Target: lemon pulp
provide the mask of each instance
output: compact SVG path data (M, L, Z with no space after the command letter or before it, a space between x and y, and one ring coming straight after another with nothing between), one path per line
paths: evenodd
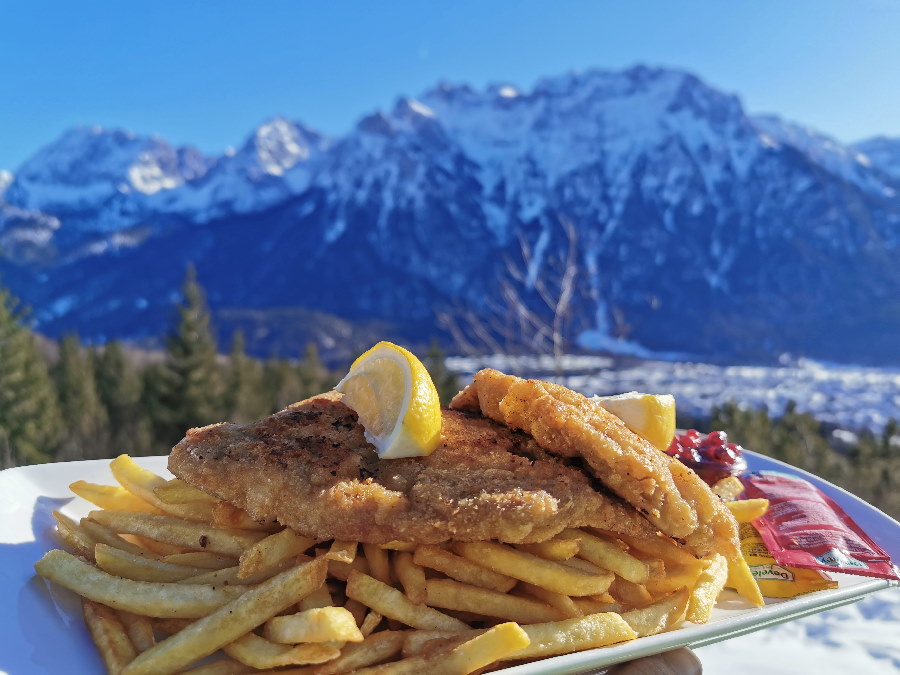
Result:
M373 445L381 459L430 455L440 442L441 414L438 394L427 369L411 352L393 343L381 341L355 360L348 373L334 388L343 394L343 402L356 412L365 430L366 439Z

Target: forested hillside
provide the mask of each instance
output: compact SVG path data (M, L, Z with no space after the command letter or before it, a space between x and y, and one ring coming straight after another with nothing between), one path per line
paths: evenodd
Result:
M182 300L173 308L173 323L162 353L140 352L113 341L102 347L84 347L75 335L64 336L56 350L47 349L27 327L27 315L10 293L0 287L0 468L52 461L109 458L124 452L133 455L166 454L188 428L221 421L246 422L265 416L301 399L331 389L343 373L329 369L320 361L315 345L299 346L296 359L271 358L262 360L245 355L243 334L235 332L226 354L214 337L203 290L190 269L182 287ZM897 437L897 424L891 421L880 435L864 432L839 444L829 429L809 415L797 413L791 406L782 417L772 418L765 410L746 410L733 403L711 411L709 419L680 419L681 426L725 430L735 442L812 472L847 489L897 518L900 512L900 454L890 439ZM445 367L443 353L435 344L424 358L445 405L460 386L456 376Z

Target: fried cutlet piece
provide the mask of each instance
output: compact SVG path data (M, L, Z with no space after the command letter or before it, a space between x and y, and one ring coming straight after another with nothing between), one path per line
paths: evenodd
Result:
M380 543L396 540L433 544L449 540L474 541L493 539L511 543L543 541L566 528L588 525L634 536L651 536L655 530L629 506L605 490L598 491L584 471L544 452L530 437L475 414L443 410L442 443L429 457L378 459L353 411L340 402L340 394L332 393L302 401L256 423L246 425L220 424L191 430L169 455L169 471L189 484L241 508L258 520L274 518L300 533L320 540L335 539Z
M734 560L739 553L736 521L730 511L698 475L627 428L621 420L584 396L562 386L536 380L524 380L489 368L476 373L472 383L451 402L451 408L477 410L494 420L528 433L549 453L565 457L582 457L596 477L611 490L636 508L663 533L682 542L699 557L717 551Z

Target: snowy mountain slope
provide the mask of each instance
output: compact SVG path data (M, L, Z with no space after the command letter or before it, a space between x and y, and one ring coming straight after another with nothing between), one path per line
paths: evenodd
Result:
M638 349L762 358L784 351L835 360L897 361L892 337L900 328L900 268L894 263L900 244L900 203L893 179L856 151L796 125L748 115L738 100L681 71L639 66L622 72L593 70L544 79L528 91L501 84L481 90L445 83L415 98L400 98L391 110L370 114L342 138L328 139L303 126L278 117L258 129L238 152L196 165L158 159L126 192L119 189L139 158L180 156L119 132L72 131L17 172L5 195L11 207L46 210L60 222L29 262L7 254L1 265L42 281L15 289L39 309L40 328L52 334L73 329L98 338L154 334L186 262L195 262L212 301L224 307L302 306L348 318L382 319L405 327L409 338L427 338L455 322L456 333L475 345L514 348L523 306L548 321L545 293L567 274L574 282L565 326L570 336L596 345L626 339Z
M890 138L881 136L855 143L852 147L864 155L870 163L896 179L900 180L900 138Z
M815 163L832 173L875 193L880 193L892 198L896 192L895 181L888 175L879 175L878 171L884 170L880 163L872 160L859 146L844 145L817 130L784 120L774 115L757 115L752 118L753 125L772 142L795 148Z
M97 231L110 231L134 224L140 213L144 196L172 189L203 176L209 168L210 161L192 148L176 148L159 138L137 136L127 131L94 127L78 127L68 131L56 141L41 150L19 168L4 196L5 200L14 206L66 217L66 227Z
M309 185L311 168L328 146L328 139L311 129L281 117L276 117L257 128L238 151L218 158L206 174L175 189L159 193L149 200L149 208L160 212L184 216L195 222L207 222L216 218L238 213L247 213L266 209L304 191Z

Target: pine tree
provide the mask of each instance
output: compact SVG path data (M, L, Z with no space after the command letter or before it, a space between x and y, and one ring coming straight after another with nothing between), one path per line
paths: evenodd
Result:
M307 346L304 356L297 366L297 371L301 389L301 398L309 397L332 389L337 383L338 379L322 363L319 357L318 348L314 342L310 342Z
M184 436L187 429L219 421L222 414L222 374L217 358L217 348L203 291L197 280L194 268L189 266L182 290L183 300L177 307L179 319L176 328L167 339L167 357L162 367L148 373L152 380L146 402L153 411L153 423L156 440L170 447Z
M276 412L291 404L304 398L304 389L297 368L287 360L271 358L264 363L263 370L263 390L268 412Z
M132 455L146 455L151 449L149 421L145 412L140 404L143 388L142 378L136 367L130 362L121 343L113 340L100 350L94 351L94 367L97 383L97 390L109 420L109 447L111 456L122 452Z
M234 336L228 362L225 391L223 400L225 416L228 420L237 423L244 423L258 419L269 413L268 403L263 391L261 365L257 360L245 355L245 341L242 331L237 331Z
M57 454L58 460L93 459L107 456L107 440L108 418L98 392L92 361L84 351L77 336L68 334L60 342L59 359L53 370L65 432L63 441Z
M425 357L424 364L429 372L437 390L442 405L449 405L450 400L460 391L461 387L457 375L446 367L446 356L439 343L434 339Z
M9 456L2 461L15 465L45 462L51 458L61 432L61 423L56 395L49 375L47 365L32 334L24 327L22 314L18 310L17 302L8 291L0 287L0 451Z

